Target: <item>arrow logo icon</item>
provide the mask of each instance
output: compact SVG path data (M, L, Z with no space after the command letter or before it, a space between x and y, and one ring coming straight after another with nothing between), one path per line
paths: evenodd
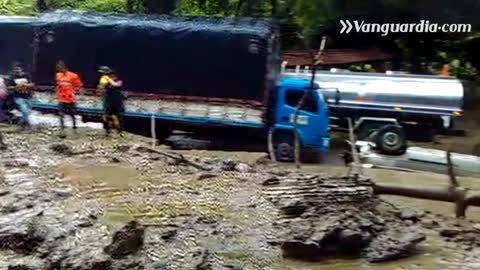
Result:
M352 30L353 26L349 20L340 20L340 22L342 25L342 29L340 30L340 34L345 34L343 33L347 34Z

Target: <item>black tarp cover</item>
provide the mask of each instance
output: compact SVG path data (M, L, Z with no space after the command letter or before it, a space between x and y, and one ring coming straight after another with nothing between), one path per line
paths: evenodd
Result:
M268 92L274 85L278 75L279 58L277 29L270 21L247 18L236 19L204 18L190 18L163 16L102 14L59 11L41 15L35 23L35 30L39 37L38 55L36 59L35 80L37 84L51 85L56 61L62 58L71 70L79 74L87 87L95 88L98 78L97 68L101 65L107 65L115 69L124 81L126 91L197 97L248 100L264 103Z
M32 69L33 51L33 34L32 23L35 19L31 17L3 16L0 16L0 74L5 74L10 70L12 62L18 61L24 65L25 69L30 70Z

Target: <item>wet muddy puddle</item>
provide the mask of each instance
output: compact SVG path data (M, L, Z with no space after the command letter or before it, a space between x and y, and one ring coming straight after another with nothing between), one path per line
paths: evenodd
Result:
M228 209L216 209L212 203L203 205L194 202L187 197L168 198L174 193L175 187L169 179L163 179L162 198L166 200L158 205L146 203L138 191L144 186L145 182L136 168L129 164L118 163L114 164L83 165L65 163L58 167L58 172L63 174L65 180L77 190L80 196L87 199L101 201L105 208L103 221L109 225L120 223L136 218L141 218L157 222L165 221L174 216L188 215L192 210L192 205L205 211L228 211ZM465 258L454 255L451 249L445 248L445 242L434 232L427 232L428 240L418 246L418 255L409 258L388 263L372 265L359 260L339 259L327 259L321 262L306 262L284 259L282 269L311 270L322 270L326 269L345 270L363 269L361 270L420 269L430 270L437 269L457 270L462 269L478 269L479 264L463 262ZM438 174L424 174L386 171L382 170L365 170L366 174L380 182L389 183L395 183L407 186L445 186L447 182L447 176ZM383 199L402 207L418 208L435 213L449 216L453 216L453 204L392 196L388 196ZM303 170L310 172L337 174L345 174L345 168L333 166L306 165ZM458 178L463 185L470 188L480 190L480 181L470 178ZM470 220L480 220L480 209L470 208L467 215ZM203 190L213 188L206 184L202 186L191 186L191 188ZM176 184L186 186L192 183L187 179L183 179ZM222 193L221 188L214 193ZM151 200L156 200L154 195Z

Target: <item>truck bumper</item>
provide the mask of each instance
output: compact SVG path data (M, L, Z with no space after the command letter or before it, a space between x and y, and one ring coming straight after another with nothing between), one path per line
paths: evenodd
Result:
M309 152L324 153L328 152L330 145L330 137L322 137L320 141L320 144L316 145L307 145L304 149L304 151Z

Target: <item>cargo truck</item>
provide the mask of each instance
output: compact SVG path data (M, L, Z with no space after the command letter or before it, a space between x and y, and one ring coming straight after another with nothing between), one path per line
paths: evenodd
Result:
M290 78L280 78L279 34L276 25L266 20L243 18L186 18L163 16L104 14L77 12L55 11L32 18L16 18L2 17L0 21L0 57L28 62L36 87L33 100L34 109L46 112L55 112L57 108L52 86L56 61L62 59L71 70L79 74L85 85L85 90L76 100L78 112L87 121L99 121L102 111L101 99L95 89L99 78L98 66L107 65L114 69L124 82L124 92L127 96L125 117L127 125L140 125L160 139L166 138L173 130L184 130L202 134L226 134L250 140L259 140L267 146L267 137L277 159L281 161L292 161L294 154L294 135L296 130L303 153L321 154L327 151L329 146L329 126L328 109L316 84L311 84L308 79ZM297 130L292 123L296 105L306 92L308 98L298 113ZM4 52L1 48L10 48ZM1 35L8 32L8 37Z

